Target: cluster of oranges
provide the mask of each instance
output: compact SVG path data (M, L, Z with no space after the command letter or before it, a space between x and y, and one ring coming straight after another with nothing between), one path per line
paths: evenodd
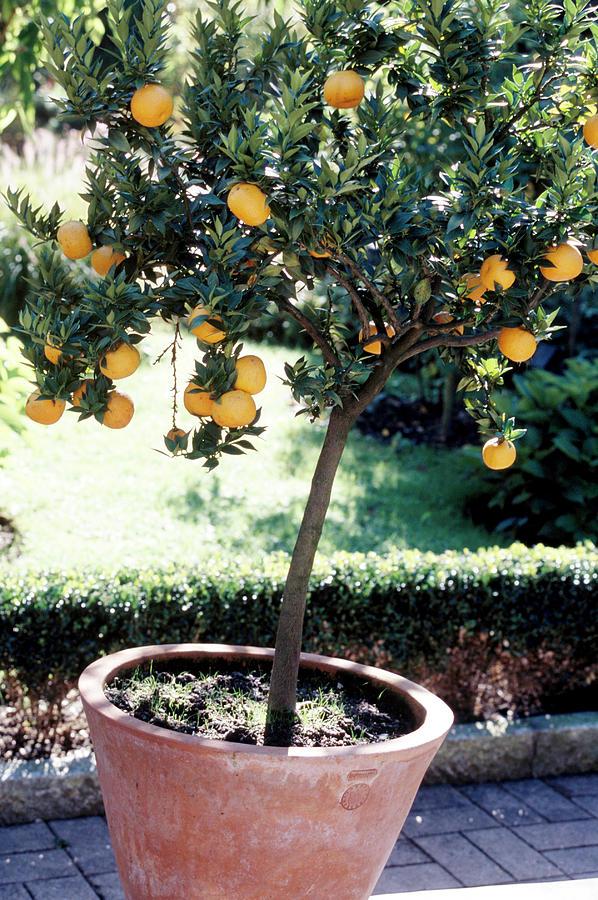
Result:
M238 358L236 365L237 377L234 388L216 400L191 381L184 394L185 407L194 415L210 417L222 427L242 427L255 419L256 410L253 394L259 393L267 383L263 361L254 355ZM58 229L56 237L63 254L71 260L79 260L91 253L90 265L102 277L125 260L125 256L112 246L105 245L94 249L88 229L82 221L69 220ZM144 127L153 128L163 125L173 113L173 101L169 92L159 83L147 83L133 93L130 104L132 118ZM227 197L227 204L235 216L247 225L257 226L266 221L270 214L265 195L257 185L244 182L233 185ZM363 81L357 73L350 70L331 75L324 87L324 99L330 105L340 108L350 108L359 104L364 94ZM139 363L139 354L136 348L126 343L121 343L106 353L100 361L100 370L108 377L115 379L125 377L135 371ZM57 422L64 412L66 401L44 396L36 389L27 400L26 411L31 420L47 425ZM127 395L112 390L108 397L103 423L109 427L120 428L128 424L133 416L134 404ZM203 321L190 331L206 343L217 343L225 338L226 333L207 321ZM47 360L58 366L63 356L60 342L48 334L44 350ZM86 378L75 391L72 398L73 406L78 408L92 380ZM209 315L202 307L192 311L190 320ZM181 429L173 428L167 436L173 438L185 434ZM311 255L324 256L330 255L325 251ZM213 321L222 321L221 317L209 317Z
M213 401L209 392L192 380L184 392L184 405L192 415L211 418L219 425L232 428L248 425L254 420L257 410L252 396L264 389L267 375L262 360L255 356L244 356L236 361L236 379L234 388ZM481 305L486 301L485 291L510 288L517 277L500 254L493 254L484 260L478 273L467 273L463 278L466 284L465 298ZM136 90L130 102L131 115L141 126L153 128L163 125L173 113L173 99L161 84L149 83ZM254 183L240 182L233 185L227 196L227 207L240 221L249 226L258 227L271 216L266 194ZM323 88L324 102L336 109L357 108L364 96L364 81L354 70L340 70L328 77ZM548 249L545 257L551 265L539 267L543 275L550 282L568 281L578 276L583 269L583 258L578 248L568 241ZM497 345L504 356L515 363L530 360L537 346L534 334L522 327L500 329ZM57 230L57 241L68 259L80 259L92 252L92 242L87 228L81 221L68 221ZM139 364L139 354L135 347L122 343L105 353L100 362L100 371L115 380L133 373ZM221 318L202 307L195 307L189 318L189 330L202 341L214 345L226 338ZM31 419L44 424L56 422L64 411L65 401L45 397L36 390L27 401L26 410ZM482 452L484 462L492 469L505 469L515 461L516 451L513 442L496 436L485 443ZM129 397L116 391L111 391L103 423L112 428L124 427L132 418L134 407ZM91 253L91 266L102 277L126 258L112 246L101 246ZM593 148L598 148L598 115L587 120L583 127L584 138ZM44 353L51 363L58 364L62 356L59 342L48 336ZM382 341L365 339L364 351L378 356L382 351ZM77 407L91 380L82 382L73 395L72 402ZM315 259L331 256L327 243L317 249L308 251ZM440 324L450 323L454 317L447 311L434 315L434 321ZM186 433L175 426L167 436L173 440ZM598 250L590 250L587 257L598 265ZM389 339L396 335L393 327L388 324L385 328ZM463 325L454 328L455 333L463 333ZM359 334L359 341L364 340L363 328ZM369 330L377 328L372 321Z
M236 378L232 390L227 391L216 399L212 399L209 391L194 381L189 382L184 393L184 406L194 416L210 418L222 427L234 428L246 426L253 422L257 411L253 395L260 393L264 389L267 378L265 367L261 359L253 354L237 358L235 365ZM218 344L226 338L226 332L215 323L223 322L220 316L210 314L206 308L199 306L192 311L188 320L189 330L200 340L209 344ZM167 436L173 439L185 433L178 429L172 429Z
M498 284L505 291L515 282L515 273L508 268L508 262L499 254L494 254L484 260L478 275L471 273L464 276L467 283L466 297L481 305L485 302L484 290L494 290ZM583 257L578 248L570 242L565 242L550 248L543 256L551 265L540 267L541 273L549 282L560 283L572 280L580 274L583 268ZM536 338L532 332L522 327L505 327L500 330L498 337L498 347L502 354L511 361L519 363L529 360L535 352L537 345ZM503 437L495 437L487 440L482 449L482 458L487 467L494 470L501 470L510 467L516 459L516 449L514 443ZM588 256L592 262L598 263L598 252L589 250Z
M135 372L140 362L140 354L135 346L122 342L102 354L99 363L100 371L108 378L115 380L127 377ZM31 394L26 403L26 413L35 422L46 425L54 424L60 419L65 409L66 404L64 400L45 397L37 390ZM101 423L112 429L120 429L130 423L134 413L134 404L129 396L113 389L108 395L106 409ZM54 365L59 365L64 356L60 342L48 334L44 348L45 357ZM93 380L86 378L72 394L72 405L76 408L81 408L81 402Z

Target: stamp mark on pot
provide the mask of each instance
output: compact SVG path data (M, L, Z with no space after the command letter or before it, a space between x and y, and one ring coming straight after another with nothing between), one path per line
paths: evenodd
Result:
M364 782L359 782L353 784L345 790L340 799L340 803L343 808L349 810L353 810L362 806L366 801L370 793L370 786Z

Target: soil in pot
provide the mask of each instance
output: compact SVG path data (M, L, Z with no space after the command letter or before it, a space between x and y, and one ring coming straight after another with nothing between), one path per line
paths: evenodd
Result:
M269 681L269 673L252 663L250 669L238 661L228 667L219 660L216 666L187 660L143 667L119 675L104 688L107 698L120 709L147 723L173 730L209 738L248 744L263 744ZM408 733L416 727L412 711L401 698L347 676L330 677L326 672L301 670L298 690L297 718L291 730L282 726L267 743L282 746L325 747L344 746L388 740Z

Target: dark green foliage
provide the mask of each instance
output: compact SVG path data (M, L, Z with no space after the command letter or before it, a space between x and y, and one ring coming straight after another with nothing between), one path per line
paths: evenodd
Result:
M540 539L552 544L571 543L586 538L594 540L598 537L598 359L568 359L563 375L559 375L536 369L514 377L515 396L508 397L508 406L527 427L526 441L518 443L518 463L508 473L482 473L482 486L476 493L474 514L485 523L530 542Z
M422 661L433 667L464 634L485 633L497 647L507 640L513 653L523 653L542 646L583 659L595 660L598 649L598 551L591 544L570 549L526 548L517 544L511 548L436 555L415 551L397 552L385 556L340 554L316 564L310 588L303 649L341 656L350 654L366 661L387 657L388 665L409 674ZM261 568L243 559L205 569L128 570L116 574L51 572L39 575L6 573L0 588L0 659L30 691L41 690L49 678L73 682L84 667L97 656L129 646L155 643L198 641L272 646L288 560L283 555L268 558Z

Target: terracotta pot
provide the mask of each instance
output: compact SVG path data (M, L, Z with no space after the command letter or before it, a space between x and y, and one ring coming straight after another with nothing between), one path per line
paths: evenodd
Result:
M373 889L396 840L426 770L452 724L453 714L442 701L417 684L382 670L332 658L302 653L302 666L333 672L351 673L404 696L416 716L417 729L405 736L380 743L334 748L288 748L256 746L201 738L149 725L122 712L105 698L102 686L116 674L150 660L191 658L271 660L272 650L222 645L178 644L124 650L95 661L81 675L79 686L95 749L99 778L118 867L126 900L366 900Z

